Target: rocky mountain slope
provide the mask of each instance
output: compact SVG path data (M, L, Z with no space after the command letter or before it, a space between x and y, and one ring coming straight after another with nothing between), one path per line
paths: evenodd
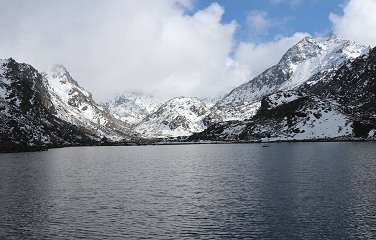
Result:
M137 124L141 122L145 117L157 110L162 103L163 102L159 99L150 95L146 95L141 93L133 92L126 92L106 102L104 106L114 117L124 122L131 124Z
M147 116L141 123L136 126L136 131L145 137L154 138L169 137L188 136L193 133L202 131L206 128L202 121L209 113L209 109L204 102L196 98L179 97L170 100L160 106L157 111Z
M261 101L260 107L255 116L248 120L242 121L236 121L214 124L202 133L194 135L191 140L252 140L256 141L293 140L334 139L375 139L376 125L376 48L353 60L349 59L336 70L316 73L312 79L316 80L306 82L294 90L287 90L278 92L265 97Z
M278 63L249 82L238 87L213 105L213 98L202 99L185 97L174 98L164 103L159 99L137 93L125 93L102 105L98 104L90 93L80 86L63 66L57 65L49 73L41 74L30 65L18 63L12 59L0 60L0 149L39 146L93 144L106 139L113 141L136 141L143 138L156 138L189 137L191 141L203 140L262 141L322 139L376 139L376 50L347 41L332 37L327 39L319 39L305 38L289 50Z
M72 77L65 67L59 65L55 65L50 72L45 75L46 79L46 86L50 94L52 103L56 109L56 116L72 124L86 129L96 135L114 140L129 139L134 135L130 129L130 124L127 123L116 118L94 100L91 93L82 88Z
M43 75L31 66L26 64L21 64L12 59L0 60L0 151L5 151L26 150L31 147L40 146L86 144L90 144L101 139L87 130L71 124L57 117L57 110L52 101Z
M342 113L338 107L329 101L326 101L314 96L307 96L293 90L292 92L282 92L266 97L262 101L261 106L256 115L249 120L241 121L233 121L218 123L211 126L202 133L196 135L191 139L210 140L215 140L219 141L226 140L235 141L239 140L248 141L263 141L296 140L321 139L343 137L352 137L352 122L350 117Z
M324 39L315 39L308 37L304 39L287 51L278 64L270 68L250 81L236 88L232 91L215 105L211 112L205 120L207 123L236 120L242 120L249 119L254 116L261 105L261 99L264 97L279 91L290 90L294 89L307 82L312 83L327 73L336 70L347 61L365 54L370 48L362 46L350 41L342 40L334 36Z

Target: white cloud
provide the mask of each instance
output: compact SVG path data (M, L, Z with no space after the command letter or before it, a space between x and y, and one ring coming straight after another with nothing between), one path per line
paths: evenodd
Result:
M276 64L287 50L305 37L310 35L306 33L296 33L289 37L284 37L279 39L275 41L267 42L259 44L249 43L244 42L240 44L236 51L235 58L238 63L243 66L247 66L249 76L254 77L273 65Z
M121 0L103 1L99 0L63 1L54 0L48 1L16 1L1 1L0 20L1 24L0 54L4 57L12 56L19 60L28 62L44 70L54 63L61 63L67 66L78 81L100 98L104 98L116 92L127 90L141 90L162 95L213 95L239 82L234 76L239 76L238 67L230 62L229 56L234 44L233 36L237 23L222 24L221 20L224 10L220 5L214 4L191 15L184 14L186 9L192 6L193 0ZM17 18L9 13L17 13Z
M331 13L330 18L333 24L334 32L335 33L343 38L353 40L360 43L369 45L374 46L376 45L376 31L374 31L376 28L376 0L351 0L344 6L344 14L340 16L335 14Z
M195 96L208 96L227 92L232 88L247 81L252 76L278 61L284 52L302 35L298 34L272 42L257 45L250 43L236 43L234 35L237 26L236 22L222 23L222 17L224 10L221 6L215 3L190 15L186 14L187 10L192 10L195 0L113 0L109 1L95 0L51 0L47 1L41 0L28 1L18 0L0 0L0 54L0 58L13 57L18 60L28 62L45 71L54 63L63 63L71 72L74 78L101 100L116 93L127 90L137 90L168 97L184 95ZM259 27L268 25L260 21ZM236 53L232 58L234 48Z

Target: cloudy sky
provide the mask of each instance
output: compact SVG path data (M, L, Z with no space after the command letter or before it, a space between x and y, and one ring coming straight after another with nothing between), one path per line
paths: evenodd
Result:
M12 57L19 61L30 63L42 71L47 71L53 64L58 63L65 65L77 81L95 95L97 99L102 100L124 91L141 91L151 94L169 97L176 96L212 96L225 93L234 87L249 80L254 76L277 62L286 50L305 36L324 36L332 32L344 38L353 40L369 45L376 45L376 0L220 0L216 1L206 0L59 0L0 0L0 58Z

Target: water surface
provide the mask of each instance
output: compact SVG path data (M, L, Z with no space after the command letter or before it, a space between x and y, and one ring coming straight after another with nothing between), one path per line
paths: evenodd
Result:
M376 239L376 143L287 143L283 144L270 144L268 149L259 144L223 145L146 146L138 147L92 147L55 149L47 152L8 154L0 154L0 239L234 239Z

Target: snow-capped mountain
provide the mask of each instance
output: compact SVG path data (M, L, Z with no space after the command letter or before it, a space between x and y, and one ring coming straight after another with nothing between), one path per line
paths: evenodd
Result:
M104 104L105 107L113 116L122 121L131 124L137 124L141 122L145 117L157 110L162 103L160 99L153 96L140 93L136 92L126 92L122 94L109 101Z
M0 60L0 149L25 148L32 146L57 146L100 143L103 139L131 141L143 138L158 138L190 136L190 140L272 141L279 140L336 139L376 139L376 50L347 41L333 37L326 39L318 39L306 38L288 50L279 63L250 81L233 90L213 106L215 97L202 99L185 97L174 98L164 103L160 100L151 96L134 93L125 93L102 105L98 104L90 93L80 86L63 66L57 65L49 72L44 74L40 73L30 65L18 63L12 59Z
M354 59L368 52L369 48L350 41L339 39L334 36L323 39L319 38L315 39L308 37L305 38L287 51L278 64L270 68L250 81L236 88L227 95L214 106L210 115L207 117L206 122L217 122L235 120L242 120L249 119L256 114L258 108L261 106L260 101L264 97L279 91L294 89L307 82L313 83L328 72L334 71L344 64L348 60Z
M355 59L350 59L336 70L320 72L320 77L316 77L314 82L308 81L294 90L286 90L280 91L263 98L260 107L255 116L248 120L242 121L234 121L215 124L203 132L193 136L191 140L252 140L259 141L292 140L335 139L375 139L376 127L376 48Z
M351 118L340 111L339 107L332 103L313 96L306 96L298 92L291 91L279 92L264 98L262 101L261 106L256 115L249 120L241 121L232 121L215 124L211 126L205 131L193 137L193 139L210 140L226 140L235 141L239 140L268 141L292 140L322 139L344 137L350 138L352 135L352 122Z
M376 47L364 55L344 65L334 73L327 74L327 75L314 85L307 85L300 87L304 91L313 94L337 103L340 105L342 112L352 116L355 121L366 123L370 127L376 125ZM365 131L367 133L366 128Z
M205 127L202 121L204 117L208 114L209 109L213 106L218 99L216 98L188 98L182 97L170 99L164 102L159 98L153 96L135 92L128 92L118 96L104 104L105 108L114 116L118 119L136 126L136 130L142 137L149 138L157 138L187 136L195 132L203 131Z
M206 128L202 120L206 117L209 112L209 108L202 101L197 98L178 97L170 100L160 106L157 111L147 116L141 123L137 125L136 129L142 136L155 138L168 137L188 136L193 133L202 131Z
M46 79L46 85L50 93L52 102L56 110L56 116L74 125L90 130L93 134L115 140L118 140L131 137L133 135L128 124L115 118L99 104L95 102L91 94L80 86L72 77L65 67L60 65L57 65L52 68L50 72L45 75Z
M99 139L98 137L83 129L76 126L56 117L57 111L52 101L43 75L31 66L27 64L18 63L11 58L6 60L0 60L0 151L7 151L26 150L31 147L36 146L46 146L57 145L61 146L75 144L91 144Z

